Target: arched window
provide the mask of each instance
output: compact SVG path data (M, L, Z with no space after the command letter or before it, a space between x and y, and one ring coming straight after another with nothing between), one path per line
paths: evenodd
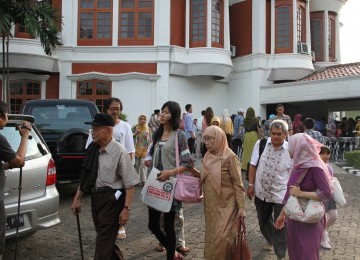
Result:
M311 47L313 52L314 50L315 54L315 61L324 61L324 49L323 45L324 37L324 29L323 31L324 26L323 21L324 17L324 13L322 12L314 12L309 16L311 17L310 21L311 41Z
M215 47L223 47L223 30L224 10L224 5L223 0L212 0L212 11L211 24L211 28L212 46Z
M119 21L119 36L118 45L153 45L154 32L154 5L153 0L120 0Z
M297 42L307 43L306 42L306 3L302 1L298 1L297 14Z
M332 62L336 60L335 45L335 34L336 30L335 26L336 16L334 13L329 13L328 24L328 53L329 61Z
M103 46L108 46L112 44L112 0L79 0L79 18L78 41L78 45L87 46L87 45L96 46L96 45Z
M99 111L106 112L104 111L103 110L103 101L111 97L111 83L110 81L106 81L94 79L93 80L79 81L77 83L77 98L80 99L84 99L93 101L97 106L99 110Z
M206 20L207 16L206 14L207 10L206 5L207 7L207 0L193 0L189 2L191 2L190 13L190 46L193 47L205 47L206 45Z

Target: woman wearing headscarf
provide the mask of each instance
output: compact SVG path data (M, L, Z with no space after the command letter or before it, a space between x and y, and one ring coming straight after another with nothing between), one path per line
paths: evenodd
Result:
M211 125L220 127L221 120L220 117L216 116L212 116L214 117L211 119Z
M221 118L220 124L221 130L222 128L225 133L227 138L227 142L230 149L232 148L232 147L231 143L234 132L233 124L232 120L229 115L228 109L223 109L222 116L222 120Z
M302 119L302 115L300 114L295 114L295 115L292 128L293 128L293 134L299 133L303 133L304 131L304 126L301 119Z
M245 194L241 176L240 164L235 153L228 147L225 134L223 130L216 126L210 126L204 131L203 140L208 150L203 160L203 168L200 173L203 184L205 225L205 234L204 257L206 260L213 259L232 259L235 247L236 227L236 222L238 217L245 218Z
M249 107L246 112L246 116L244 120L244 124L245 132L243 148L241 169L245 171L247 171L247 166L250 161L251 156L253 151L253 148L257 140L260 138L258 134L258 128L260 128L260 126L259 119L255 116L255 112L253 108Z
M323 145L304 133L300 133L291 136L288 141L289 149L289 153L293 160L294 167L290 176L286 193L284 199L284 206L291 195L301 198L317 200L325 202L332 198L332 189L330 185L331 176L327 167L320 157L319 153ZM306 223L293 220L287 218L287 237L288 255L291 260L306 260L310 259L315 260L319 259L319 253L322 235L325 228L325 215L318 223ZM284 208L275 223L275 227L279 229L284 226L286 216ZM305 177L301 182L299 187L295 185L300 175L303 173L304 169L309 169Z
M135 147L135 168L140 178L140 182L143 186L145 184L147 171L145 164L144 166L144 160L146 156L148 147L150 145L151 141L151 134L146 122L147 120L146 116L141 114L138 118L138 124L132 128Z

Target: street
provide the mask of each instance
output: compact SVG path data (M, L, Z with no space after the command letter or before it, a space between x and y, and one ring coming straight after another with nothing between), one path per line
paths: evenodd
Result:
M60 198L60 213L61 223L53 228L39 231L34 234L20 238L18 245L18 259L81 259L79 245L78 234L75 216L70 212L70 206L77 187L76 185L64 185L59 187ZM335 174L342 186L348 203L345 207L339 208L339 217L329 232L332 246L332 250L321 250L321 259L347 259L360 260L360 228L359 224L360 214L360 178L348 173L339 167L334 165ZM130 260L141 259L166 259L164 252L154 251L157 241L147 228L148 216L146 207L139 199L141 187L136 187L136 196L131 211L130 220L126 227L127 238L118 242L126 258ZM187 255L185 259L203 259L204 223L203 208L201 204L187 204L184 208L186 245L191 248L191 252ZM247 199L247 214L246 223L248 240L252 250L253 260L263 260L277 259L273 252L262 251L262 245L265 241L260 234L255 209L253 202ZM80 215L82 238L85 259L92 259L94 252L94 242L95 234L90 211L90 196L85 196L82 201L82 211ZM7 240L4 259L14 259L14 251L15 239Z

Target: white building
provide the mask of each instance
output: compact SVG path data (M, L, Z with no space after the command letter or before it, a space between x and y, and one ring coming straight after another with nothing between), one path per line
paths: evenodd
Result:
M251 105L261 117L274 112L275 103L285 103L287 113L293 114L297 112L326 115L330 111L338 107L336 100L360 98L359 73L349 78L304 81L300 80L314 72L314 68L340 64L339 29L339 12L347 0L61 0L52 0L53 6L59 10L63 18L61 37L63 44L53 57L46 56L38 39L33 39L18 26L14 26L15 37L10 41L10 97L13 112L17 112L25 99L48 98L92 99L101 110L103 100L111 96L120 98L124 106L123 112L128 115L130 124L135 123L139 114L149 114L168 100L178 101L183 110L186 103L192 103L197 118L201 111L210 105L218 115L225 107L233 114L240 106L245 109Z

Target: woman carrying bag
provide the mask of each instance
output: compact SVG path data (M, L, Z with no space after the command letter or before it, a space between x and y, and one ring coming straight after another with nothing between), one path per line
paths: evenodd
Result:
M208 149L203 160L203 168L201 171L201 177L203 184L204 203L205 225L205 233L204 256L206 260L216 259L217 260L233 259L236 242L238 218L244 219L246 215L245 210L245 194L241 176L240 164L235 153L228 147L226 135L222 129L216 126L211 126L205 129L203 136L203 141Z
M304 133L298 133L290 137L288 142L289 146L289 153L293 160L294 167L289 179L287 191L284 198L284 206L291 195L298 198L321 201L325 202L332 198L332 191L330 183L330 174L327 167L321 159L319 154L320 150L323 145ZM287 238L288 254L291 260L315 260L320 259L319 253L322 235L325 228L325 214L322 219L315 223L308 223L296 221L287 217ZM276 228L281 229L284 225L286 216L284 207L275 223ZM307 168L308 170L298 188L295 184Z
M159 118L160 124L159 128L155 132L153 138L153 145L150 151L152 158L153 166L159 170L157 180L161 182L168 180L171 176L175 176L184 172L189 171L195 174L198 173L193 167L193 161L191 158L185 134L183 131L179 131L181 110L179 104L173 101L167 101L162 107ZM174 227L175 213L182 208L182 203L174 199L170 212L164 212L164 233L160 227L160 218L161 212L153 208L149 207L149 221L148 226L162 245L166 248L167 254L167 260L179 259L183 259L182 255L178 253L175 254L176 242L176 236ZM175 142L175 138L178 138L180 166L176 168Z

